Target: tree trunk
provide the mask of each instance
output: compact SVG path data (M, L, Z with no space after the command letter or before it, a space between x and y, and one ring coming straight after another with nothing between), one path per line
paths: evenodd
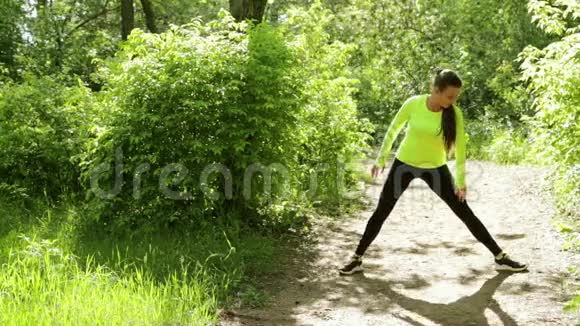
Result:
M150 0L140 0L142 5L145 16L146 23L147 27L151 33L157 33L157 30L155 22L155 18L153 8Z
M133 0L121 0L121 26L122 40L126 40L128 36L131 32L134 26L134 15Z
M230 11L235 20L239 22L245 19L249 19L256 23L261 22L263 17L267 0L229 0Z

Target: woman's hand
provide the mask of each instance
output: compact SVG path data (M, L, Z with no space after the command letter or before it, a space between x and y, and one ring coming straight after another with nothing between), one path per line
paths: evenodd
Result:
M378 176L378 174L383 172L385 167L381 168L375 165L373 165L373 167L371 169L371 175L373 179ZM380 173L379 171L380 169Z
M458 188L455 190L455 194L456 194L459 200L459 201L463 202L465 200L466 196L466 192L467 190L465 185L463 188Z

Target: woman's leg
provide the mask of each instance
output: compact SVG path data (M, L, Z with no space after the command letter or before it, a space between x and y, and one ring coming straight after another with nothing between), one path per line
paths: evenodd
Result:
M355 254L361 256L363 255L368 247L377 236L383 224L395 205L398 199L407 188L412 179L418 174L416 169L395 158L394 162L390 169L385 183L382 190L377 207L368 221L363 235L356 250Z
M472 211L465 199L463 202L459 200L455 193L453 178L449 170L447 164L443 166L435 169L430 169L420 176L429 186L451 209L462 221L468 228L478 241L482 243L496 256L500 254L502 250L498 245L489 232L476 215Z

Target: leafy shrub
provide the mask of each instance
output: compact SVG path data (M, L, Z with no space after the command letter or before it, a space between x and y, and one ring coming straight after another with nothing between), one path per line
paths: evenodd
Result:
M108 213L103 216L113 229L137 228L151 231L172 225L193 226L217 222L236 223L229 218L234 217L252 225L260 225L265 217L260 214L260 208L285 199L304 206L304 184L308 185L309 172L321 161L341 156L347 160L357 155L366 138L356 117L356 108L349 96L352 82L340 76L344 48L340 45L326 45L324 40L313 38L303 41L299 35L293 38L287 29L275 28L264 23L252 27L236 22L225 11L220 14L221 19L204 24L198 21L157 35L135 30L114 59L108 61L99 74L105 86L102 105L103 128L98 131L97 138L90 142L82 159L83 177L86 186L94 190L95 180L109 188L117 181L118 187L98 198L94 195L94 207ZM316 55L330 60L326 66L314 66ZM269 185L268 167L272 167L271 192L261 191ZM250 179L247 174L252 168L265 170ZM117 172L110 168L116 156L121 163ZM333 168L325 180L335 180L338 173ZM232 185L230 197L224 184L229 177ZM223 168L230 172L223 176L211 168ZM199 181L203 175L208 175L207 181ZM288 211L300 220L302 215Z
M91 93L83 86L65 86L56 79L49 77L35 77L29 76L20 84L10 82L2 87L0 95L0 176L4 182L20 192L37 193L46 192L48 196L53 197L66 191L77 192L79 171L71 157L79 154L82 144L88 133L89 127Z
M365 150L369 149L369 144L372 139L370 133L375 129L368 119L360 117L356 103L353 98L359 84L359 80L351 78L347 68L356 46L338 41L332 42L328 30L333 22L333 16L330 10L324 9L320 2L315 2L308 10L293 8L288 11L288 18L279 27L294 46L298 61L304 66L299 72L304 82L304 97L305 105L298 130L303 149L300 153L301 170L305 172L300 180L304 185L309 183L309 174L315 171L323 172L318 176L317 195L313 195L315 189L309 189L312 200L316 200L326 207L336 212L345 199L345 191L355 185L357 178L352 163L362 158Z
M523 77L528 83L528 89L535 97L534 107L535 113L525 119L532 131L531 140L536 150L545 153L545 157L555 163L557 167L553 184L556 201L562 215L570 217L571 225L576 226L568 243L577 241L579 234L577 227L580 223L578 207L580 207L580 150L580 85L580 34L578 28L580 17L580 8L565 1L557 1L553 3L531 0L528 5L534 21L547 33L559 38L542 49L529 46L519 55L524 72ZM579 296L576 296L566 307L571 310L578 310Z
M501 130L496 133L492 141L484 148L484 158L496 162L504 164L508 164L529 163L534 162L530 153L531 144L529 144L527 139L521 136L517 130Z
M566 10L559 9L533 0L530 4L530 9L534 14L534 19L546 32L561 36L561 39L550 44L543 49L538 49L534 47L527 47L520 55L525 80L529 83L528 89L535 97L534 106L536 110L533 115L525 118L532 131L530 138L536 149L545 153L546 157L558 165L558 180L563 182L556 182L556 190L562 208L568 208L579 207L580 199L578 191L580 183L580 176L576 172L580 163L580 135L578 127L580 123L580 67L579 50L577 45L580 40L580 35L575 28L566 29L566 19L577 19L580 15L577 8L571 6Z

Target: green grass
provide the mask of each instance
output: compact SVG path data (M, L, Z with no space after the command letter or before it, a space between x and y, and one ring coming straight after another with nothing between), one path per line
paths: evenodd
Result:
M91 324L124 325L128 324L157 325L162 323L196 325L205 324L216 320L215 312L217 305L216 292L220 290L202 268L190 275L186 266L179 272L168 273L166 280L158 281L143 267L136 267L122 260L120 255L116 265L112 268L97 264L90 255L80 264L78 259L55 246L53 241L39 240L22 237L27 244L23 250L11 252L7 263L3 264L0 276L0 285L2 298L0 302L0 323L4 325L66 325Z
M493 162L507 165L512 164L533 164L540 165L546 160L537 149L522 135L522 131L509 129L505 128L503 129L481 125L483 124L479 122L470 122L468 128L472 129L469 142L467 146L468 156L469 159L494 161Z
M153 235L111 238L99 230L98 223L86 219L85 213L70 203L56 205L35 201L30 209L3 202L0 216L0 325L7 325L205 325L217 323L219 309L235 306L259 306L267 300L254 282L257 275L276 270L276 252L282 239L248 230L239 232L218 229L169 231Z

